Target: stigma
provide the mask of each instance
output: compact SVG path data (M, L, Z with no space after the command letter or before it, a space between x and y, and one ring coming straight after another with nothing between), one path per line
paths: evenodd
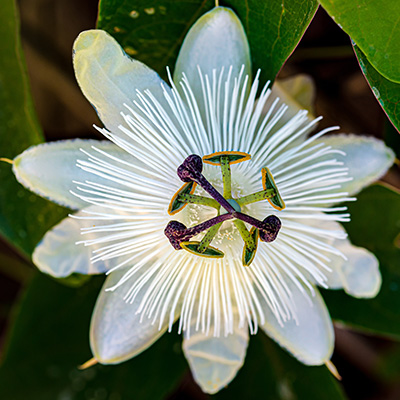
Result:
M251 155L241 152L225 151L210 154L203 157L193 154L187 157L177 169L177 175L185 184L173 195L167 211L171 215L178 213L189 204L194 204L211 207L217 211L215 217L188 228L181 222L173 220L168 223L164 231L172 246L176 250L184 250L198 256L212 258L224 258L224 253L211 245L214 238L225 221L231 220L238 231L244 243L242 254L242 266L249 266L255 258L259 240L263 242L273 242L276 238L281 227L281 220L275 215L266 216L262 221L242 212L242 208L248 204L266 200L277 210L285 209L285 204L279 193L278 189L268 168L264 168L260 171L263 190L233 199L232 190L232 182L231 165L250 160ZM220 168L222 176L223 188L222 194L209 182L202 172L204 163ZM202 196L195 193L197 185L201 187L210 197ZM190 240L202 232L206 232L200 241Z

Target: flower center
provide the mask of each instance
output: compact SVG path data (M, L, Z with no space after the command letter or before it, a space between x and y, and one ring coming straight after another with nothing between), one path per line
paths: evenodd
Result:
M164 231L172 246L177 250L183 249L193 254L204 257L217 258L224 258L224 252L210 245L224 221L231 220L237 229L244 242L242 257L242 266L249 266L254 259L259 239L264 242L271 242L275 240L282 224L280 219L274 215L269 215L262 221L242 212L242 206L260 201L268 200L275 209L282 210L285 206L270 172L267 167L262 169L262 178L263 190L258 192L234 199L232 195L231 169L229 165L246 161L251 158L250 154L239 152L218 152L202 157L195 155L189 155L177 169L178 176L185 183L172 198L168 210L169 215L173 215L179 212L188 204L195 204L216 208L217 216L189 228L179 221L170 221ZM223 190L223 195L208 181L202 173L203 167L203 162L215 166L219 166L222 174ZM212 197L207 197L194 194L197 184ZM200 241L189 240L203 231L207 232ZM251 226L250 230L246 227L246 223Z

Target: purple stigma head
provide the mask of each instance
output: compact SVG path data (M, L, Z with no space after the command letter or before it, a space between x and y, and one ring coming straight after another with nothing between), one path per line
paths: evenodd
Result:
M180 243L182 240L180 233L181 233L187 229L186 226L178 221L172 221L169 222L164 230L164 234L166 235L174 249L179 250L181 249Z
M203 164L201 157L197 155L194 154L187 157L182 164L178 167L177 172L178 175L180 179L184 182L189 182L193 181L194 174L192 173L200 173L202 172Z
M279 218L274 215L271 215L267 217L262 221L266 224L266 229L264 230L259 229L259 236L261 241L266 242L271 242L275 240L281 227L281 222Z

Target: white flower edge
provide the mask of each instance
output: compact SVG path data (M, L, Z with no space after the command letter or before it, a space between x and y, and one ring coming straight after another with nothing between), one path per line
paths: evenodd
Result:
M86 234L82 234L84 229L92 229L93 223L89 213L100 211L94 205L78 212L71 217L67 217L46 233L35 249L32 255L32 262L43 272L57 278L63 278L75 273L90 275L103 273L108 271L112 266L121 261L115 258L111 260L111 266L108 260L100 260L94 263L91 260L93 255L93 251L101 247L101 242L91 246L85 246L82 241L96 238L92 233Z
M202 92L201 85L198 79L198 67L204 75L211 77L215 68L221 69L223 66L227 72L232 66L232 77L238 76L242 67L244 76L248 74L251 79L251 69L250 50L246 35L242 25L238 17L231 9L224 7L216 7L199 18L196 23L192 26L185 38L178 56L174 72L174 81L177 86L184 75L191 83L194 94L199 94Z
M135 158L131 157L124 151L109 141L105 141L74 139L40 144L29 148L15 158L13 162L13 171L18 181L23 185L33 192L58 204L72 209L77 210L88 206L88 203L70 192L75 191L77 186L76 181L83 182L96 180L99 184L108 182L99 176L87 171L77 166L77 161L80 159L84 160L88 156L81 151L97 154L93 149L94 147L121 160L129 159L130 162L135 162Z
M136 356L148 348L160 337L168 330L169 319L165 319L162 325L146 317L141 320L141 314L136 312L140 305L151 281L144 285L132 302L126 303L124 296L124 288L120 288L113 291L106 290L117 284L127 271L126 268L121 268L109 274L98 297L92 317L90 331L90 343L93 354L97 361L103 364L117 364ZM179 313L179 307L177 307L176 315L172 317L175 321Z
M381 287L382 279L379 267L379 262L375 255L366 249L353 245L347 240L334 241L332 245L344 254L346 259L337 256L333 256L330 265L334 272L329 277L328 286L333 289L339 289L343 288L346 293L357 298L373 298L378 294Z
M337 134L326 136L316 140L314 144L323 143L345 153L345 155L337 154L337 160L343 162L349 169L348 173L352 180L341 185L340 191L348 192L350 196L358 193L365 187L382 177L392 165L395 159L395 153L380 140L374 137L363 136L352 134Z
M293 282L287 281L288 285L293 295L294 303L297 309L297 321L293 320L286 321L283 325L280 325L272 313L269 307L265 306L265 322L261 327L265 333L300 361L307 365L321 365L327 362L331 357L334 347L334 332L332 322L326 306L316 287L314 296L310 294L306 296L295 286Z
M100 30L88 30L81 33L74 42L73 49L73 65L78 83L83 93L95 109L104 125L111 131L118 132L118 125L125 123L120 113L124 108L124 103L132 105L132 101L137 98L136 91L150 90L159 100L163 98L162 86L164 82L157 73L139 61L133 59L128 56L113 37L104 31Z
M324 229L327 231L333 231L342 232L341 238L330 238L326 244L337 250L337 254L320 249L320 253L326 260L331 272L326 271L325 275L327 279L325 283L329 289L342 289L351 296L358 298L372 298L376 296L380 289L382 280L379 268L379 262L375 255L366 249L353 245L347 237L346 231L342 224L335 221L324 221ZM306 224L311 227L318 229L320 228L316 220L309 219ZM315 284L317 284L310 275L307 275L307 279Z
M214 337L212 333L212 325L208 336L200 331L195 331L196 321L192 321L191 337L185 337L183 341L183 351L188 362L194 378L201 388L205 393L214 394L227 385L233 380L239 370L243 365L247 349L249 338L248 327L242 328L235 327L233 333L227 336Z

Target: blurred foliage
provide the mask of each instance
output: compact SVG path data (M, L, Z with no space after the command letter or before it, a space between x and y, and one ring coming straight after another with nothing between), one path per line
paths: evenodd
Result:
M99 9L98 28L106 30L116 38L128 54L153 68L165 79L166 75L166 66L173 68L182 42L187 31L202 14L214 7L216 1L188 0L177 1L173 0L162 0L150 3L146 0L132 2L125 0L100 0ZM313 0L288 0L281 2L254 0L228 0L221 1L221 5L231 7L238 15L244 26L249 41L253 63L254 71L261 67L261 83L274 79L277 74L298 43L317 9L317 2Z
M2 52L8 57L0 56L0 141L1 157L13 158L31 145L40 143L44 139L33 108L29 85L27 78L25 64L20 42L18 21L16 8L14 0L3 0L0 15L0 35L2 39ZM66 210L38 197L22 187L16 180L11 169L11 165L0 162L0 233L11 243L27 255L31 253L37 243L46 231L66 214Z
M400 100L400 84L389 80L379 73L370 63L364 53L360 50L358 46L354 45L356 55L360 64L361 69L367 80L376 98L379 102L394 126L400 131L400 110L399 106Z
M303 365L283 350L260 331L255 337L251 337L249 348L244 365L228 388L212 397L221 400L241 399L252 400L260 399L267 400L305 399L310 400L342 400L346 398L336 380L325 366L313 367Z
M394 82L400 83L400 35L399 12L399 4L398 0L380 0L376 1L360 0L318 0L321 4L332 17L335 21L353 40L376 70L387 79Z
M181 337L175 334L166 334L148 350L132 360L117 366L107 366L97 365L81 372L77 367L92 357L88 341L89 323L96 298L103 282L103 277L96 277L79 289L64 287L44 275L38 273L32 282L21 304L17 318L10 333L10 338L6 355L0 371L0 399L26 400L29 392L29 400L53 400L57 399L92 400L123 400L128 399L153 400L162 399L176 387L187 367L180 345Z
M399 231L400 223L400 193L385 186L377 184L362 191L357 197L357 202L347 204L351 215L351 222L345 225L346 229L353 244L366 248L373 252L379 260L382 277L382 288L375 299L356 299L345 294L341 291L327 291L323 293L332 317L335 321L341 321L348 325L374 333L386 335L400 339L400 271L399 267L400 253Z

